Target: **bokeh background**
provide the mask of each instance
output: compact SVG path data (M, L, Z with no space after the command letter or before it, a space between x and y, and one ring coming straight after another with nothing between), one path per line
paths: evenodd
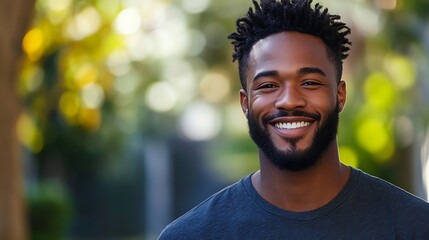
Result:
M19 26L11 25L8 29L22 28L22 34L11 31L1 32L3 70L17 69L13 79L0 78L10 89L3 89L1 99L5 114L0 115L3 142L17 142L19 154L2 156L0 172L12 174L10 179L0 179L5 197L11 190L25 201L14 205L22 221L13 221L5 228L5 221L20 219L4 209L0 217L0 235L42 240L57 239L155 239L168 223L213 193L258 169L256 149L248 136L246 122L239 105L239 81L235 63L231 61L232 48L226 36L234 31L235 19L244 14L250 4L249 0L24 0L9 13L7 0L1 0L1 14L19 22ZM341 117L339 133L340 153L343 162L385 179L427 200L429 173L428 161L429 151L429 0L349 0L345 1L323 0L323 4L336 13L352 28L352 51L345 63L344 79L348 87L347 106ZM9 57L8 35L15 45L12 51L17 60ZM7 153L15 145L2 144L1 152ZM12 23L2 16L2 27ZM13 171L6 168L11 164L18 167ZM5 133L12 127L13 136Z

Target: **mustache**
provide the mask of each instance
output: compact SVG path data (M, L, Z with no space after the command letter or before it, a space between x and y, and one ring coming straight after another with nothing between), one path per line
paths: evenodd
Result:
M280 110L280 111L272 115L265 117L263 120L264 123L267 123L277 118L284 117L305 117L312 118L317 121L321 119L321 117L317 114L307 112L299 110L289 111Z

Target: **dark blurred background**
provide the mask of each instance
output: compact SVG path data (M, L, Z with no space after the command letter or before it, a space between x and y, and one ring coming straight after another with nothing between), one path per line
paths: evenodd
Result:
M258 169L256 150L247 133L247 125L239 104L239 82L236 66L231 60L232 48L226 36L234 31L235 19L244 14L250 4L249 0L18 0L16 4L0 0L2 34L1 68L0 89L0 139L0 196L0 239L156 239L163 227L213 193ZM427 200L429 169L427 163L429 152L429 0L368 0L328 1L321 2L351 26L353 47L350 57L345 63L344 79L348 87L346 110L342 113L339 132L340 154L343 162L385 179Z

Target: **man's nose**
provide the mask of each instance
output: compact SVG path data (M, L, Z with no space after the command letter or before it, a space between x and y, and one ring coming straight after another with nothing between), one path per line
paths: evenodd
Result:
M306 102L303 96L299 90L296 86L287 86L282 89L277 97L275 107L279 109L284 109L282 110L290 111L299 108L304 107Z

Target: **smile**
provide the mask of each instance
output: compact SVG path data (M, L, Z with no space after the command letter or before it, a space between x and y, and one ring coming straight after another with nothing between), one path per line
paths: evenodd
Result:
M310 125L310 122L300 121L302 122L298 122L278 123L275 124L275 127L281 129L290 129L288 130L302 128L307 126Z

